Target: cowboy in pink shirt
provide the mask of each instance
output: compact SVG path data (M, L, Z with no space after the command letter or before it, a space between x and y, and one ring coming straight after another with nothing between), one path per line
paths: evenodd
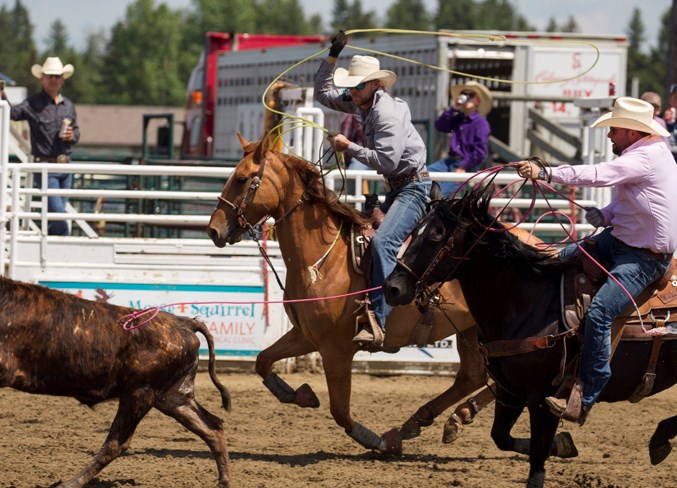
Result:
M612 161L591 165L563 165L547 170L530 161L518 162L518 173L523 177L585 187L615 186L611 203L602 209L588 208L585 216L587 221L595 227L606 227L602 232L593 236L601 259L611 264L610 271L634 299L666 272L677 246L677 198L673 195L677 184L677 166L669 148L662 138L670 134L653 118L654 110L650 103L634 98L622 97L616 100L613 111L598 118L591 126L608 127L613 151L618 157ZM546 402L554 413L564 419L577 422L582 425L610 376L610 331L612 322L631 302L626 293L610 277L594 297L586 314L580 379L576 383L572 397L577 396L568 409L566 399L547 397ZM566 258L577 250L573 244L562 251L559 256Z

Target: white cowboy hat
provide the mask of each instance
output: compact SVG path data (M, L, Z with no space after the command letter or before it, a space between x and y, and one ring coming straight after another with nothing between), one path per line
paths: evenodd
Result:
M451 96L453 100L456 100L462 91L471 91L480 97L480 103L477 109L481 115L485 115L491 111L492 107L493 97L487 87L480 83L474 81L470 81L464 84L455 85L451 87Z
M336 86L342 88L351 88L361 83L373 80L380 80L382 85L387 88L393 85L396 81L397 77L394 72L387 70L381 70L379 60L370 56L354 55L350 62L348 70L340 67L335 70L333 77L333 81Z
M33 76L39 79L44 75L62 75L66 79L73 75L74 68L71 64L63 65L62 61L57 57L48 57L42 66L38 64L33 65L31 69Z
M669 137L670 133L654 120L654 109L652 105L642 100L630 97L621 97L616 100L612 111L603 115L590 125L593 127L609 127L630 129L662 136Z

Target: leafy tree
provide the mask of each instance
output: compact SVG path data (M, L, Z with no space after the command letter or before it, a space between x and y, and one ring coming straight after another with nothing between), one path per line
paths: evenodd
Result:
M33 27L30 22L29 13L20 0L16 0L13 9L9 10L3 6L0 10L0 71L17 82L17 86L28 86L29 92L38 90L40 86L36 79L31 74L31 66L37 62L37 53L33 39Z
M662 90L663 78L660 73L661 67L664 74L664 65L653 63L649 55L641 51L641 47L645 40L645 29L641 17L641 13L639 9L635 8L628 26L626 32L629 44L628 53L628 63L627 74L628 84L634 77L639 80L639 93L649 90L661 93Z
M571 33L580 32L580 28L577 23L573 16L569 16L566 22L558 25L554 18L550 18L548 24L546 28L546 32L566 32Z
M558 32L559 28L557 23L554 18L551 17L549 20L547 25L545 29L546 32Z
M334 6L332 10L333 19L331 24L332 34L340 30L369 29L373 29L377 27L376 18L376 13L373 11L364 11L361 0L355 0L351 3L346 0L334 0Z
M387 18L386 25L390 28L417 30L428 30L432 27L430 17L425 8L423 0L396 0L387 11Z
M103 101L117 104L180 105L183 100L186 80L180 78L178 58L180 17L179 13L169 9L165 4L161 4L156 8L153 0L137 0L127 7L125 18L113 26L102 73Z
M66 27L61 20L57 18L51 25L47 38L45 39L46 49L44 56L55 53L51 55L59 55L66 52L68 48L68 35Z
M302 8L298 0L261 0L257 4L257 11L255 27L255 32L270 34L291 34L308 35L312 33L311 29L306 19Z
M475 28L478 5L472 0L458 0L454 1L442 0L438 0L438 6L435 24L435 28L440 29L469 30Z
M85 50L74 58L72 62L76 68L74 75L64 86L64 91L74 102L78 103L97 104L107 99L103 86L104 58L107 40L103 30L98 32L89 34L87 37Z

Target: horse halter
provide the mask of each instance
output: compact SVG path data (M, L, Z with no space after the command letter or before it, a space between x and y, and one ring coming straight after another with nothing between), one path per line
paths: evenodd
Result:
M224 196L219 195L218 200L224 203L234 210L235 212L238 223L241 228L246 230L251 234L255 226L260 224L266 220L269 216L265 215L255 224L253 225L249 223L244 215L247 206L252 200L261 184L263 172L266 165L268 153L266 152L262 161L259 166L257 174L253 177L249 187L246 193L238 205L236 205L223 197Z

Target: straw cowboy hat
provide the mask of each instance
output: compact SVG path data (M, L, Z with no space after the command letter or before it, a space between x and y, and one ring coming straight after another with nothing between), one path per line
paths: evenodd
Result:
M642 100L630 97L620 97L615 102L612 111L603 115L590 125L593 127L606 127L623 128L645 132L665 137L669 137L670 133L654 120L654 109L651 104Z
M456 100L462 91L471 91L480 97L480 103L478 109L479 113L484 116L491 111L492 107L493 97L487 87L480 83L474 81L470 81L464 84L451 86L451 96L453 100Z
M38 64L33 65L31 69L33 76L39 79L44 75L62 75L66 79L73 75L74 68L71 64L63 65L62 61L57 57L48 57L42 66Z
M382 85L387 88L393 85L396 81L397 77L395 73L388 70L381 70L379 60L374 57L359 55L354 55L351 59L349 66L347 70L340 67L335 70L333 77L334 85L341 88L351 88L361 83L373 80L380 80Z

